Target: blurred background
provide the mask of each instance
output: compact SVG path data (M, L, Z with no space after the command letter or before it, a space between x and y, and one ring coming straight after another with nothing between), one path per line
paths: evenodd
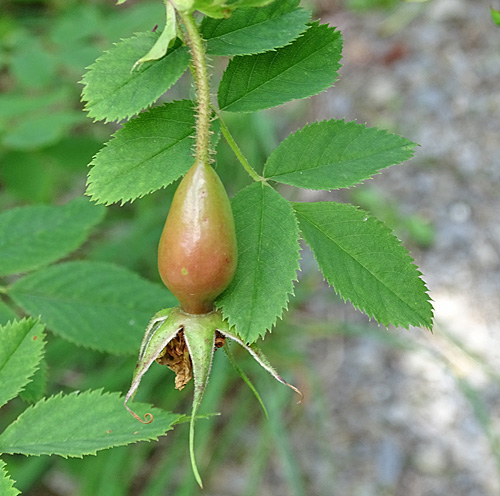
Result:
M409 248L429 287L436 314L434 331L383 329L338 299L325 284L309 251L302 251L300 280L286 316L261 345L283 377L300 387L307 398L298 406L295 397L257 367L243 350L233 349L238 362L257 386L270 413L267 421L254 397L219 350L202 411L222 414L197 423L197 453L207 496L494 496L500 494L500 226L500 28L490 19L490 0L433 0L409 3L392 0L315 0L302 3L324 22L339 27L344 37L343 65L337 85L319 96L253 115L227 117L227 123L251 163L259 169L272 149L290 132L314 120L344 118L388 129L419 143L415 158L349 190L321 193L283 189L285 197L307 201L320 199L356 203L386 222ZM32 204L61 204L84 193L87 164L118 126L90 123L79 102L83 70L115 41L163 22L162 1L131 0L119 8L106 0L1 0L0 23L0 209ZM84 459L4 457L16 485L28 496L188 496L200 494L189 467L186 425L180 425L157 443L145 443L106 451ZM106 219L75 257L114 262L157 282L156 247L174 187L170 187L127 205L109 207ZM126 391L136 357L114 357L78 348L49 334L47 353L47 395L91 388ZM160 366L151 369L137 398L176 412L189 412L193 386L179 392L173 390L173 373ZM249 182L226 145L219 144L217 168L232 194ZM17 417L27 404L15 399L1 411L0 429ZM183 78L168 95L169 99L192 96L191 79Z

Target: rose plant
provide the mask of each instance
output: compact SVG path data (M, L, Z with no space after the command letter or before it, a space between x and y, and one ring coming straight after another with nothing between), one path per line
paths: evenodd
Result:
M42 400L26 411L0 435L0 452L80 456L122 444L153 439L185 418L143 404L128 406L144 374L155 361L174 370L179 390L194 376L194 398L190 421L190 457L197 482L202 483L194 458L194 423L209 377L214 350L223 346L231 358L227 337L241 345L276 379L302 394L278 375L256 344L282 316L294 291L300 257L300 237L312 249L324 278L340 297L383 326L432 328L433 311L425 283L407 251L384 224L356 206L334 202L290 202L280 193L280 184L315 190L334 190L360 184L385 168L411 159L415 143L380 129L336 119L312 123L292 133L271 152L260 175L243 154L224 119L227 113L241 114L259 111L315 95L334 85L340 65L342 40L339 30L311 19L309 12L299 7L299 0L164 0L165 22L163 29L137 33L116 43L90 66L84 77L82 98L89 116L97 121L120 121L121 127L91 162L86 194L97 204L131 203L180 179L158 247L158 265L161 278L171 293L116 267L92 262L68 262L46 267L79 246L88 234L77 233L26 243L26 251L37 256L21 258L22 250L0 241L0 275L30 272L2 291L35 320L40 315L50 329L74 343L109 353L128 353L137 347L137 325L149 319L125 405L134 418L123 419L118 411L119 395L92 391ZM0 399L3 405L27 386L43 354L43 323L32 319L13 322L2 328L0 343L11 343L0 359L0 376L10 377L9 387L0 382ZM57 424L56 410L69 416L98 403L106 406L107 417L90 416L84 420L93 426L85 442L45 425L46 439L27 429L39 419ZM229 199L217 173L216 145L223 138L252 182ZM88 231L103 217L102 208L80 201L64 206L67 226L78 224ZM189 68L196 92L195 102L188 99L164 102L170 88ZM103 328L102 312L95 320L91 304L84 315L77 297L82 295L116 311ZM26 208L0 215L0 227L15 226L21 217L29 217ZM220 57L230 58L216 89L211 65ZM25 352L34 356L31 369L11 380ZM17 493L0 465L0 486L8 496ZM38 295L64 296L56 310ZM47 227L52 207L46 207L38 222ZM27 240L33 226L13 239ZM41 442L26 447L30 434ZM130 435L127 421L138 425ZM245 381L255 390L244 373L236 366Z

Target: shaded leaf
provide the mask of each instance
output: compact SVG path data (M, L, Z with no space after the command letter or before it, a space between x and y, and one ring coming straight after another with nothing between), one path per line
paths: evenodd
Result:
M24 319L20 321L14 321L4 326L0 326L0 407L19 394L39 367L43 354L45 344L44 337L44 326L37 321L32 319Z
M84 198L78 198L63 206L31 206L12 209L0 214L0 275L13 274L27 271L53 262L65 256L79 247L87 238L92 228L102 220L106 210L102 207L97 207Z
M275 51L251 56L235 57L229 64L220 83L218 94L219 109L234 112L250 112L276 106L292 100L304 98L317 94L332 85L336 79L340 63L342 43L340 32L327 26L314 23L303 35L291 44Z
M138 349L142 333L151 316L159 308L175 305L175 299L163 286L149 282L127 269L109 264L93 262L67 262L38 271L17 281L13 284L9 293L13 300L30 315L36 316L41 315L48 328L62 337L78 345L114 354L134 353Z
M235 11L232 16L226 19L216 19L205 17L200 28L203 37L207 42L207 53L211 55L233 56L259 53L287 45L307 29L306 24L309 20L310 16L309 12L296 8L300 0L283 0L262 8L242 9Z
M238 264L234 279L226 290L216 301L216 306L222 309L224 317L228 319L230 326L235 326L237 332L245 342L254 342L275 324L277 318L281 318L283 310L287 307L289 295L293 293L293 283L296 279L299 258L298 227L292 208L288 201L267 185L260 183L255 183L241 191L232 199L232 207L235 220L238 248Z
M391 324L407 328L411 325L432 328L433 311L425 283L420 279L421 274L406 250L386 226L355 206L328 202L317 203L293 203L304 239L312 249L325 279L344 300L350 300L354 307L364 312L384 326Z
M4 462L0 458L0 494L3 496L16 496L22 493L13 486L14 482L9 476L6 470L6 466Z
M147 425L139 423L127 413L123 405L123 398L117 393L104 393L101 389L66 395L59 394L43 400L25 410L0 436L0 452L9 454L44 455L56 454L65 457L81 457L85 455L95 455L97 451L147 440L155 440L172 428L181 417L176 414L153 408L146 404L136 403L135 407L140 412L152 412L155 421Z
M99 203L109 204L119 201L124 202L133 200L166 186L185 174L194 161L192 153L195 119L192 101L176 101L150 110L125 124L95 157L91 163L93 166L89 174L86 194Z
M7 322L15 320L17 316L13 309L0 299L0 325L4 325L8 323Z
M368 128L364 125L338 120L331 120L312 124L299 130L280 143L267 160L264 171L264 176L275 181L299 187L311 189L334 189L352 186L369 178L384 168L400 163L411 158L415 144L406 139L375 128Z
M82 92L82 100L86 103L85 108L91 117L97 120L115 121L131 117L152 104L178 79L187 68L189 61L189 55L186 47L182 46L178 43L173 46L162 59L152 62L145 63L136 69L132 70L135 63L154 46L159 36L157 33L138 33L132 37L118 42L113 48L106 52L91 66L83 78L84 88Z
M31 379L31 380L25 387L23 391L21 391L19 396L25 401L32 404L40 400L46 395L48 375L48 368L47 363L44 359L40 362L40 366Z
M47 113L42 115L40 114L28 115L16 123L10 125L3 134L2 139L2 143L5 147L18 150L30 150L54 144L67 135L74 126L84 121L84 117L81 112L69 110L57 111L47 109Z

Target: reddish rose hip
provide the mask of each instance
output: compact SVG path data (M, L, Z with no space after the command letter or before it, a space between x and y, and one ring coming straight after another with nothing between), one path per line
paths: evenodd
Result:
M225 290L233 278L237 261L237 250L234 221L229 200L223 185L214 169L208 164L197 162L189 170L179 185L172 202L159 244L158 253L158 262L159 272L163 282L178 299L182 310L191 314L203 314L212 311L215 298Z

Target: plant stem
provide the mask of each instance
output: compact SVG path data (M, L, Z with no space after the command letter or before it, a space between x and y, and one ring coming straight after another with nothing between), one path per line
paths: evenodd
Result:
M221 126L221 130L227 142L242 165L248 174L256 181L262 181L264 180L255 170L250 164L238 146L236 142L232 136L228 128L224 122L219 115L219 121Z
M197 90L197 105L196 138L196 161L208 164L209 160L210 117L211 117L210 93L205 51L204 42L199 32L195 21L192 15L179 12L180 17L186 29L186 35L183 40L189 48L191 53L193 73Z

